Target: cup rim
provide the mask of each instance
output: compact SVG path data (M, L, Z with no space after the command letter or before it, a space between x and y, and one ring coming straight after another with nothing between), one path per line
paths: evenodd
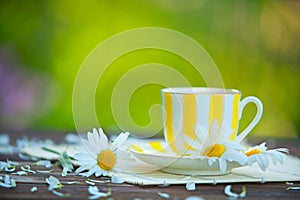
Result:
M165 88L161 90L162 93L179 94L185 95L183 94L190 95L215 95L217 94L222 95L226 94L228 95L237 94L241 94L241 92L239 90L233 89L217 88L211 87L168 87L170 88Z

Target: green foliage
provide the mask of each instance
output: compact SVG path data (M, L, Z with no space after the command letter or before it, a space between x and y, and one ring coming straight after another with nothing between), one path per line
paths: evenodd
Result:
M253 130L253 135L269 135L287 137L294 137L300 134L300 97L299 82L300 68L299 9L299 5L294 1L242 1L238 0L224 1L157 1L136 0L128 1L33 1L3 1L0 6L0 62L8 58L1 56L5 52L10 52L9 63L29 80L37 79L35 96L30 105L24 110L13 110L7 114L2 111L0 125L4 127L15 127L41 129L52 129L75 130L72 114L72 93L73 85L77 72L85 58L94 47L109 37L123 31L140 27L164 27L179 31L193 38L203 45L216 63L222 75L226 88L235 88L241 90L244 96L254 95L260 98L264 105L264 114L260 124ZM110 101L114 85L124 73L138 65L146 63L161 63L172 67L180 72L190 81L193 86L205 86L203 79L199 76L188 62L176 55L158 50L142 50L129 53L121 57L112 64L99 82L95 102L98 116L102 127L110 132L120 131L116 125L110 109ZM160 103L160 85L145 85L137 90L130 101L129 107L133 120L142 127L151 122L147 112L151 105ZM243 129L251 120L256 108L250 106L245 111L240 128Z

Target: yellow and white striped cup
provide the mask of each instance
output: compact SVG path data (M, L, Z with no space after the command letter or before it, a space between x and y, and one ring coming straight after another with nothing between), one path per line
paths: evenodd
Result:
M243 140L259 121L263 112L263 106L261 102L258 98L251 96L245 98L241 101L241 92L233 89L212 88L190 87L184 87L182 88L166 88L162 90L163 117L164 123L164 136L166 141L170 147L176 154L181 155L185 153L191 147L191 141L195 141L198 132L196 128L201 128L203 130L208 132L214 119L217 120L220 127L227 128L232 131L231 139L239 140L239 142ZM253 120L243 132L239 134L237 133L243 110L246 104L253 102L257 107L257 113Z

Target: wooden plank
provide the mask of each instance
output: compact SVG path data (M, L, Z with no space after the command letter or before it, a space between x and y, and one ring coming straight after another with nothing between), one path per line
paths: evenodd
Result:
M227 198L224 193L224 187L228 184L206 185L197 185L197 189L194 191L188 191L185 189L185 185L172 185L164 188L156 186L140 186L129 184L96 183L95 183L98 187L100 191L105 192L110 188L112 189L112 194L111 198L120 200L125 199L133 199L137 198L144 199L164 199L157 194L159 192L167 193L172 197L169 199L184 199L190 196L198 196L207 200L212 199L225 199ZM0 187L0 199L62 199L62 198L54 195L48 191L48 186L44 180L51 175L49 174L36 173L25 176L9 175L17 180L17 188L6 188ZM284 183L267 183L263 184L259 183L245 183L239 184L232 184L232 191L238 193L242 191L242 186L246 186L247 190L247 199L300 199L300 191L286 190L288 186ZM88 199L88 188L90 185L85 182L86 178L80 177L73 173L68 174L65 178L61 176L61 168L57 166L53 166L54 171L51 174L59 179L66 186L58 191L65 193L70 193L72 197L64 197L63 199ZM300 149L299 140L275 140L269 144L271 144L271 148L286 146L292 150L292 154L300 156ZM30 165L32 170L50 170L42 166L33 166L34 161L26 161L22 160L16 155L0 155L0 160L5 161L8 159L19 162L22 166L26 164ZM26 134L30 137L42 135L45 138L50 138L54 137L56 141L62 141L64 136L65 135L54 134L54 136L51 134L38 134L30 132ZM71 185L65 183L69 181L79 181L79 184ZM29 190L35 185L39 190L33 193ZM92 177L91 178L105 181L108 179L104 177L100 178ZM251 143L256 144L261 143L258 138ZM12 141L19 136L15 133L12 138ZM294 186L300 186L300 182L295 182ZM4 176L6 172L0 172L0 176ZM17 170L21 169L17 166Z

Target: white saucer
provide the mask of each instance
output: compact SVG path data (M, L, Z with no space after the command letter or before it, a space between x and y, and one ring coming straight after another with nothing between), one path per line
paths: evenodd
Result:
M159 167L159 170L165 172L174 174L193 175L191 176L202 175L221 175L228 174L234 168L242 166L236 162L227 162L227 169L226 173L222 173L219 168L219 161L214 162L211 166L208 163L208 159L201 160L200 158L181 157L177 155L171 151L166 143L159 141L155 142L151 141L153 142L148 142L136 145L130 145L129 150L136 158L145 162Z

